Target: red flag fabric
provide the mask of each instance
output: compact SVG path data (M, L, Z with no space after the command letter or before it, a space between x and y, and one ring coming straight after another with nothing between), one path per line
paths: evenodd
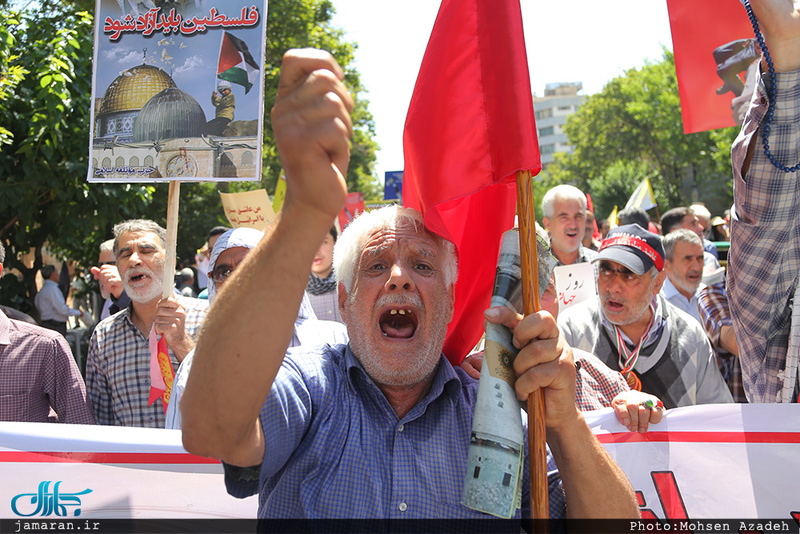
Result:
M453 364L459 364L481 337L483 330L483 311L489 306L501 233L513 227L516 202L515 172L530 169L534 175L541 169L520 7L518 0L498 2L494 0L443 0L421 66L407 116L404 133L405 166L402 197L404 206L415 208L424 214L426 227L456 244L459 257L459 277L455 291L455 314L445 341L444 353Z
M761 56L754 43L753 31L745 10L740 2L725 0L667 0L672 36L684 130L686 134L740 124L748 107L752 88L745 88L746 72Z
M593 230L592 237L596 240L600 240L601 235L599 231L597 222L593 206L593 202L592 201L591 196L588 192L586 195L587 201L587 210L593 213Z
M168 405L174 380L175 373L169 357L167 342L163 335L158 337L155 347L151 346L151 351L155 349L155 353L150 356L156 360L151 363L151 386L148 405L152 405L158 398L162 399L163 408L165 413ZM153 362L157 367L157 371L154 371ZM151 331L151 337L155 336L155 333Z

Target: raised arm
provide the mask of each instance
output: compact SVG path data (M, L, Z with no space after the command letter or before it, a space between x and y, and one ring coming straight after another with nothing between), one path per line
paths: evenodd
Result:
M264 442L258 416L291 339L295 321L314 257L321 241L344 204L347 192L344 178L349 160L352 100L343 82L343 72L330 54L316 50L292 50L285 54L272 119L276 142L287 179L287 193L284 205L266 236L241 264L217 297L200 332L192 369L181 404L184 447L192 453L220 458L230 464L244 466L259 464L263 458Z
M800 69L800 4L796 4L793 0L750 0L750 4L759 23L760 28L764 35L776 72L787 72ZM766 71L766 63L763 63L763 70Z
M736 339L739 347L744 387L750 402L766 402L787 401L794 388L792 383L783 380L792 373L785 373L791 311L790 304L799 267L796 238L798 198L796 190L796 173L788 174L778 169L768 160L763 147L764 125L770 120L769 148L773 157L789 168L800 162L800 145L797 141L800 130L800 107L795 96L800 85L800 20L800 13L792 0L750 0L776 71L776 99L769 103L767 87L772 85L765 60L761 65L762 75L741 131L732 147L735 207L732 213L731 249L728 260L728 296ZM768 106L774 103L774 115L768 118Z

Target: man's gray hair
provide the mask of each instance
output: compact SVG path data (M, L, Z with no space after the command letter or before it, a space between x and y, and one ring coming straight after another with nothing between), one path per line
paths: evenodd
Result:
M110 239L105 241L101 244L99 248L100 252L114 252L114 244L115 240L114 239Z
M580 202L583 210L585 211L587 206L587 202L585 194L580 190L574 186L566 184L561 184L550 189L544 196L542 202L542 211L543 217L553 218L554 212L553 204L557 200L576 200Z
M711 213L705 205L701 204L693 204L689 207L695 215L699 218L704 220L708 223L711 217Z
M458 271L455 244L425 229L422 215L417 211L413 209L392 205L381 209L364 212L355 218L346 228L334 245L333 265L337 281L342 282L349 294L352 290L358 266L365 243L374 232L397 227L403 224L412 224L418 231L421 227L440 247L444 253L443 262L443 273L445 285L449 287L456 282Z
M682 241L691 243L703 247L703 243L695 232L682 228L677 228L661 238L665 253L665 258L671 261L674 259L674 249L677 243Z
M49 279L56 270L55 266L51 264L47 264L42 267L41 270L42 277L46 280Z
M113 227L114 243L113 249L115 256L119 256L119 241L122 234L129 232L151 232L157 234L160 240L162 248L166 250L166 230L153 221L144 219L132 219L117 224Z

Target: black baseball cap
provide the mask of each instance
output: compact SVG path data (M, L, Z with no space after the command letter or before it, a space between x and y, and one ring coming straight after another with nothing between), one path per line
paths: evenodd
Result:
M665 253L660 236L644 229L636 224L630 224L611 229L601 244L598 255L594 262L605 260L617 262L639 275L646 273L654 266L659 271L663 270Z

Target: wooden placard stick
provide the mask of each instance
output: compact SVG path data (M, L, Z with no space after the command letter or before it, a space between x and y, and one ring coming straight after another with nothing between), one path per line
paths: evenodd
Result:
M523 312L525 316L540 311L539 297L540 293L539 280L538 254L535 227L535 201L532 188L532 175L529 170L516 172L517 192L517 211L518 215L523 296ZM549 500L547 478L547 470L546 435L543 392L541 389L531 394L528 400L528 427L529 463L531 486L531 514L536 520L549 519Z
M167 234L165 256L166 256L163 274L163 289L162 295L165 300L172 295L174 290L174 284L176 256L178 215L180 188L180 181L174 180L169 182L169 189L166 234Z

